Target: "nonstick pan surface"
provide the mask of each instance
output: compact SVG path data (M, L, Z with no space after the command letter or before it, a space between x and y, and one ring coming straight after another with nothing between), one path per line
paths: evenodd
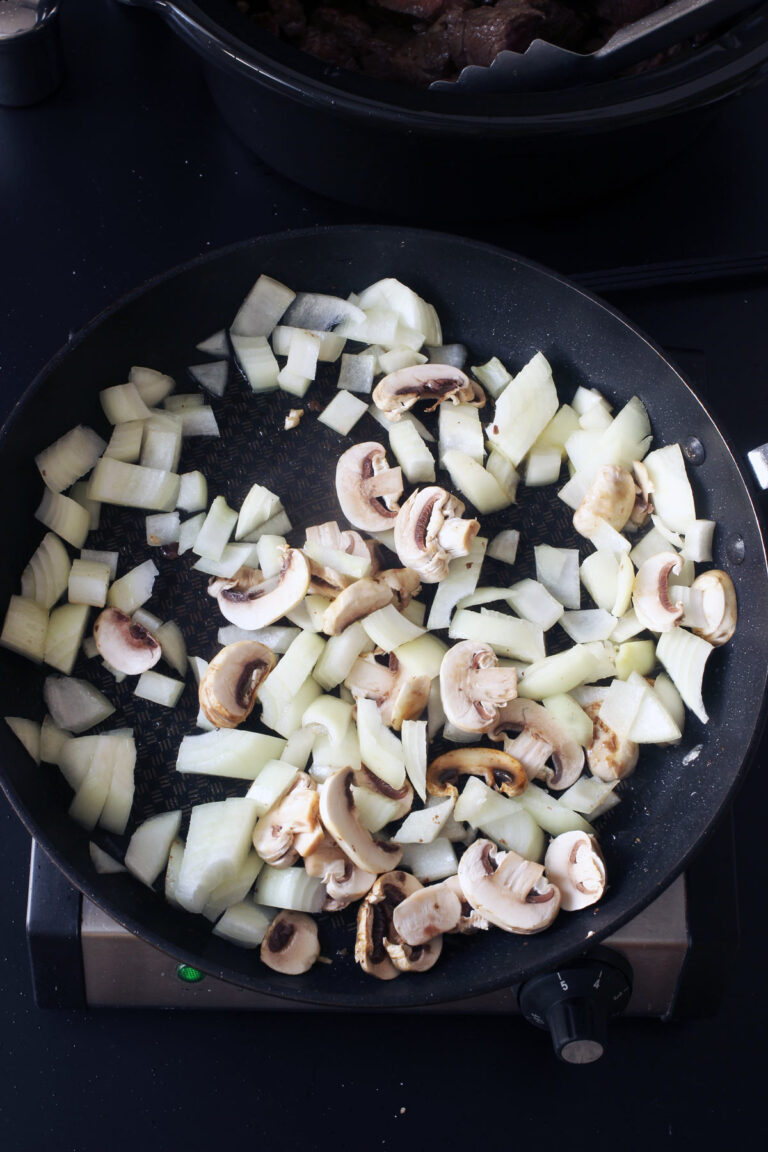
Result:
M54 766L35 767L4 724L0 733L0 783L26 827L75 885L117 921L177 958L239 985L310 1004L367 1009L416 1006L471 996L515 983L535 971L558 964L610 934L658 895L684 867L732 795L760 733L766 691L768 592L765 550L756 511L739 467L707 412L661 351L613 309L557 275L505 252L476 242L428 232L363 227L321 229L256 239L194 261L144 286L96 319L60 352L25 393L0 435L0 473L6 554L0 575L0 604L18 591L20 572L43 534L34 514L43 488L32 457L79 421L108 433L98 400L98 390L126 379L131 364L148 365L174 375L179 392L193 388L184 368L202 360L194 345L230 322L256 277L263 271L301 290L348 294L384 276L397 276L436 305L447 340L466 343L472 365L497 355L514 371L541 349L552 363L561 400L569 400L578 384L598 387L618 407L637 394L648 407L657 445L679 441L688 452L698 516L716 519L715 565L731 573L739 597L740 621L734 640L711 656L705 679L706 727L689 713L683 740L675 749L643 748L637 773L618 787L622 800L598 825L610 887L597 907L575 914L562 913L548 932L527 938L494 931L461 938L447 937L442 957L432 971L383 983L366 976L353 964L354 911L320 918L321 944L331 964L318 964L305 976L279 978L260 963L257 954L213 937L207 920L174 909L129 875L97 876L88 857L89 836L66 816L71 793ZM209 496L221 494L236 508L256 480L279 492L295 526L291 541L301 543L306 525L340 516L332 485L336 458L352 442L319 424L307 401L327 402L335 391L335 369L320 378L307 395L299 428L285 432L282 420L297 400L281 392L255 396L233 368L225 397L213 400L222 438L186 441L181 470L201 468L209 479ZM134 808L126 836L92 835L101 846L121 857L134 826L152 813L245 793L245 783L175 773L175 752L183 735L194 731L198 704L191 676L179 706L173 711L134 698L132 677L118 685L97 661L79 659L73 674L90 677L115 703L118 711L103 727L133 726L139 750ZM100 529L89 546L121 550L120 574L151 555L161 570L149 608L180 623L191 654L212 657L221 620L189 555L165 560L145 544L143 513L104 506ZM487 564L484 583L511 582L533 573L533 544L577 545L568 510L552 488L522 490L518 505L480 520L485 536L511 526L522 532L516 568ZM45 671L6 651L0 651L4 714L43 718L40 688ZM380 426L366 415L353 430L354 440L386 439ZM557 628L549 634L548 652L557 644Z

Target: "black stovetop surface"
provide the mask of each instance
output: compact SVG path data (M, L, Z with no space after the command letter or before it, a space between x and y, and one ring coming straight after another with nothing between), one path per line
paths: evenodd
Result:
M0 860L3 878L0 1008L0 1132L8 1150L132 1148L143 1138L159 1148L219 1146L400 1148L527 1140L549 1149L560 1135L579 1148L602 1138L630 1148L689 1146L765 1133L763 1050L768 1036L768 996L764 979L765 743L734 805L742 939L718 1015L677 1024L635 1020L616 1023L608 1055L592 1067L570 1068L554 1063L546 1037L517 1021L301 1016L265 1020L247 1015L141 1012L43 1013L33 1004L27 964L24 922L29 847L27 835L5 802L0 803ZM67 336L125 291L176 263L255 234L317 224L368 222L371 216L309 195L274 174L241 146L218 119L193 58L152 16L94 0L67 0L62 17L68 81L55 98L35 108L0 111L0 417ZM731 105L698 142L663 172L607 204L540 221L516 220L491 226L458 221L451 230L498 243L566 273L705 256L729 258L768 252L768 166L765 159L768 86ZM765 387L768 346L768 278L615 294L610 298L662 345L687 351L692 380L741 453L768 439Z

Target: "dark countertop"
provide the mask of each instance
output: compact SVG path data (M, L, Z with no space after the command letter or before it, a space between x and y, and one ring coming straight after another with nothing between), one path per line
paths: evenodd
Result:
M616 1024L607 1057L589 1068L568 1068L553 1061L546 1038L516 1020L339 1016L262 1018L243 1015L111 1011L45 1012L35 1008L30 989L24 926L29 838L5 802L0 803L0 859L5 880L2 919L3 980L0 985L0 1129L7 1150L130 1148L143 1137L159 1147L196 1147L238 1139L279 1150L297 1147L415 1148L428 1140L518 1142L522 1133L549 1148L557 1134L580 1147L602 1138L633 1148L686 1146L766 1132L763 1078L768 1002L763 975L764 785L758 761L734 803L743 940L717 1016L672 1025L630 1019ZM195 59L150 15L91 0L67 0L62 13L67 80L55 98L35 108L0 111L0 244L3 294L0 306L0 417L66 338L117 297L149 277L198 254L256 234L323 223L367 222L371 216L309 195L270 171L229 133L210 102ZM513 220L495 226L458 222L453 230L493 241L567 273L708 255L730 257L768 251L768 172L764 148L768 95L767 85L730 106L698 142L658 175L607 203L543 220ZM616 303L663 344L703 352L707 374L696 382L742 452L767 438L763 380L768 356L768 285L757 277L723 286L615 296Z

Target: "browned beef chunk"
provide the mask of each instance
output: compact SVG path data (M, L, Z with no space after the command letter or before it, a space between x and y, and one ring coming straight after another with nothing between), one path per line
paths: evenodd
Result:
M385 9L410 16L420 20L430 21L437 17L444 6L444 0L375 0L378 6Z
M471 10L465 13L463 52L466 64L488 66L501 50L507 49L523 52L544 28L544 17L542 11L523 0L501 0L498 4Z
M306 27L306 13L304 5L300 0L269 0L271 10L279 27L287 37L291 38L302 35Z

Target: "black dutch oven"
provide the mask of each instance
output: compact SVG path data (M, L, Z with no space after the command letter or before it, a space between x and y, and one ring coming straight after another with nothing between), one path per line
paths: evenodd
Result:
M682 58L641 75L560 91L502 95L423 91L371 79L317 61L253 26L230 0L124 0L154 10L201 56L207 81L220 113L243 142L278 171L318 193L380 212L433 220L453 218L507 218L517 212L540 211L605 195L661 165L697 135L724 101L760 82L768 69L768 4L761 5L715 40Z
M367 976L353 962L355 910L320 917L323 954L332 960L299 977L277 977L253 953L212 935L208 921L174 908L130 875L96 875L88 855L89 835L66 815L72 794L53 765L35 766L5 724L0 724L0 785L27 828L73 883L119 922L178 959L237 984L309 1004L366 1009L416 1006L462 998L505 987L589 949L639 912L679 874L732 798L761 734L768 669L768 572L761 526L742 472L713 420L662 352L610 307L552 272L487 245L428 232L381 228L328 228L254 240L197 260L148 284L97 318L57 355L22 398L0 434L0 499L5 512L6 558L0 570L0 612L17 591L20 572L43 534L34 514L43 488L32 458L79 421L106 432L97 391L124 377L132 364L146 364L173 373L184 391L185 365L199 361L194 344L229 323L256 277L264 272L302 289L346 294L384 276L397 276L436 304L447 340L465 341L476 364L495 354L516 368L540 348L551 361L562 400L580 384L601 387L617 407L637 394L648 407L657 443L694 445L690 470L698 515L717 520L715 566L728 570L736 585L741 615L735 637L711 656L705 678L706 726L689 713L682 743L674 748L645 747L637 772L620 785L621 801L598 825L610 882L602 902L577 914L562 913L547 932L515 937L499 931L447 937L442 957L433 970L384 983ZM286 433L282 423L295 398L280 392L256 396L233 371L224 398L212 400L223 437L186 442L183 468L202 468L211 489L237 508L255 479L283 495L300 544L305 526L340 516L334 492L335 461L351 440L324 427L309 409L298 428ZM176 751L183 735L193 732L199 704L191 686L174 710L164 709L133 696L133 677L118 685L107 671L80 656L73 673L96 682L118 709L103 727L134 727L139 750L134 807L125 838L94 831L94 840L120 859L135 825L154 813L245 793L247 782L176 773ZM152 555L161 570L149 608L179 621L191 653L210 657L216 650L220 617L189 557L163 558L147 544L142 513L105 505L95 547L121 551L121 573ZM519 505L481 519L485 535L517 526L523 541L513 578L532 575L532 545L545 542L576 546L569 511L550 489L526 489ZM46 671L0 648L1 714L42 718L41 682ZM353 440L381 439L384 432L367 414L353 432ZM326 403L336 391L333 371L307 397ZM511 577L501 564L483 577L502 584Z

